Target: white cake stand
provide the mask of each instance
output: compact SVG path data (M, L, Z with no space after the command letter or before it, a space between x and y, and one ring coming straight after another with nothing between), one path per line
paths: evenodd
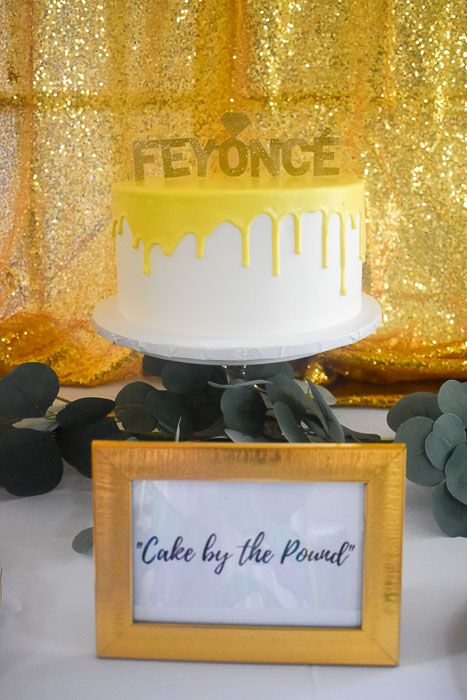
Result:
M101 302L95 307L93 317L94 324L99 334L114 344L130 348L145 354L170 360L201 364L224 365L246 365L299 359L354 343L374 332L381 322L381 309L379 303L369 295L363 294L361 311L358 315L347 321L316 332L254 338L225 339L179 335L151 329L132 323L123 318L118 311L117 296L111 297Z

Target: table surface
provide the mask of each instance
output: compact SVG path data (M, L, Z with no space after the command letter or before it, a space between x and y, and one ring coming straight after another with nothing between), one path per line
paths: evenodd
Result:
M0 491L0 558L4 570L3 603L0 613L0 697L6 700L67 700L149 698L160 700L317 700L369 698L373 700L454 700L467 698L467 540L459 538L448 538L439 531L430 511L430 490L407 483L400 663L396 668L213 664L99 659L95 657L94 578L92 554L79 555L70 548L73 537L82 529L91 525L91 482L68 467L58 489L43 496L19 499ZM386 436L391 434L385 423L385 410L344 408L336 411L347 425ZM120 386L114 384L92 389L63 389L61 393L66 398L92 395L113 397Z

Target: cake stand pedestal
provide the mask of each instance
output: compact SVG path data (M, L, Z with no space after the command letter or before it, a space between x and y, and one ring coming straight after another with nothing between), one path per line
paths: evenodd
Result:
M130 322L123 318L118 311L117 296L111 297L99 303L94 309L93 320L98 333L112 343L133 349L144 354L174 361L180 361L198 364L223 365L250 365L282 361L289 361L315 355L322 352L355 343L374 332L381 322L381 309L379 303L369 295L363 294L361 311L358 315L345 322L314 332L255 338L224 339L173 334L146 328Z

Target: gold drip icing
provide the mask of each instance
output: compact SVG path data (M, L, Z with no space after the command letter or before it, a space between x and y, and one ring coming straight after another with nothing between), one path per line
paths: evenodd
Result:
M340 291L341 295L346 295L346 281L345 277L346 257L346 236L345 221L343 215L339 212L340 228L340 268L341 276Z
M330 217L326 211L322 211L322 268L328 268L328 243L329 223Z
M279 276L280 272L280 250L279 227L279 223L277 219L271 216L272 228L272 270L274 276Z
M349 218L353 229L357 228L357 215L359 219L359 257L363 262L365 255L365 240L363 182L344 175L323 178L301 177L261 179L257 178L222 178L214 176L206 178L147 181L143 184L131 182L116 184L113 189L113 235L121 235L123 219L127 219L133 235L133 248L143 243L144 257L144 273L149 275L151 248L159 244L165 255L171 255L185 235L192 232L196 239L196 253L198 258L204 258L206 239L219 223L226 220L241 230L242 266L250 266L250 224L258 214L265 213L270 216L272 229L272 271L274 276L280 275L280 221L292 211L294 227L294 250L297 255L301 253L301 218L304 213L321 211L322 215L322 268L328 268L328 247L329 225L334 213L339 216L341 294L346 294L346 223Z
M359 239L359 258L361 262L365 262L366 258L366 231L365 214L363 209L360 214Z
M245 267L249 267L250 263L250 242L249 229L241 229L242 245L242 265Z
M295 213L293 214L294 230L294 251L297 255L301 253L301 224L300 217Z
M197 237L196 242L196 247L197 257L200 258L204 258L205 254L205 237Z

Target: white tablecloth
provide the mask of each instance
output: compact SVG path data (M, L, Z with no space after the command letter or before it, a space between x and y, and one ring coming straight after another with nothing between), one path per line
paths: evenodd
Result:
M74 534L91 524L91 482L68 467L60 487L47 495L25 499L13 498L0 490L0 557L4 571L4 594L0 617L0 699L7 700L157 699L162 700L314 700L346 699L393 700L454 700L467 698L467 540L444 537L433 521L430 510L430 490L408 484L407 488L400 665L396 668L275 666L186 663L97 659L95 655L94 631L93 562L91 555L78 555L70 548ZM359 429L388 435L384 411L367 409L339 409L345 423ZM67 389L61 393L71 399L81 395L115 395L115 386L87 390Z

